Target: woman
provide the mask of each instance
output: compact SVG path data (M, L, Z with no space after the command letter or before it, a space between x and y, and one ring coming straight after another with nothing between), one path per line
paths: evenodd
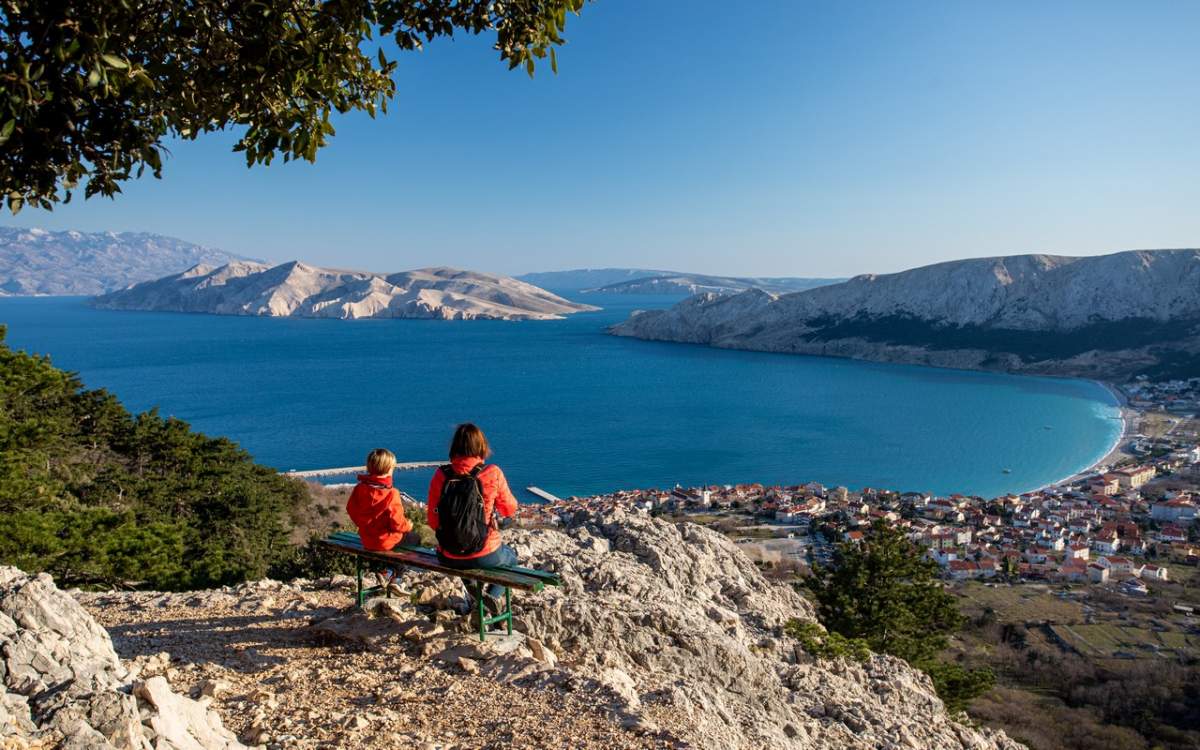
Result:
M427 523L438 534L438 557L445 566L460 569L516 565L517 559L515 551L502 543L497 516L510 517L516 513L517 501L509 489L505 476L498 466L484 463L491 453L489 445L482 431L475 424L465 423L456 428L449 450L450 463L437 469L431 481L427 507ZM497 584L490 584L483 601L494 616L501 610L499 601L506 589Z

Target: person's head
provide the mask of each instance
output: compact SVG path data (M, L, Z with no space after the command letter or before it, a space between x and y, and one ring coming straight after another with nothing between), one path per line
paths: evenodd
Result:
M382 448L378 448L371 451L368 455L366 461L366 465L367 473L373 476L389 475L395 467L396 463L395 455L389 450Z
M491 452L488 442L481 429L472 423L465 423L457 426L450 446L449 453L450 459L459 458L476 457L485 460L490 456Z

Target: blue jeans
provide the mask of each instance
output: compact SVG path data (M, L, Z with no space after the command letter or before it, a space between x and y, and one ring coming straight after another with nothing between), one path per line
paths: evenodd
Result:
M447 567L458 569L466 569L500 567L515 565L518 561L518 557L512 547L503 544L494 551L480 557L463 560L449 558L439 554L439 561ZM505 587L499 584L490 584L486 590L486 594L496 599L504 595ZM468 599L472 598L471 588L464 579L464 584L467 588Z

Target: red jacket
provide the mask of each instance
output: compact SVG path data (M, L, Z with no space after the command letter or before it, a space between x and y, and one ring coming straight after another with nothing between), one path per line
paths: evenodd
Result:
M360 474L356 485L347 502L347 511L352 521L356 524L364 548L377 551L389 551L397 545L406 533L412 530L412 523L406 518L399 492L392 487L392 476L376 476Z
M478 553L466 556L453 555L441 550L445 557L456 559L472 559L489 554L497 549L501 543L499 528L491 521L494 512L505 517L512 517L517 511L517 502L510 490L503 472L495 465L487 465L478 475L482 488L484 503L484 517L489 520L489 532L484 545ZM435 473L430 484L427 508L427 520L430 527L436 531L438 527L437 507L440 499L445 478L440 467ZM461 474L468 473L483 461L479 457L452 458L451 465L455 471Z

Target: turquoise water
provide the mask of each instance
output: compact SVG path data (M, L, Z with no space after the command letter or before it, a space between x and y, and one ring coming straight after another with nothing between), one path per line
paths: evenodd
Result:
M634 308L670 304L670 298L587 297L607 309L550 322L339 321L255 318L92 310L79 298L0 298L0 321L9 325L9 345L50 355L57 365L79 372L88 386L110 388L134 411L156 406L206 432L232 437L264 463L286 470L354 465L374 446L388 446L403 460L442 459L453 425L469 419L483 426L514 488L535 484L562 496L622 488L744 482L824 484L993 495L1030 489L1069 475L1104 455L1120 431L1115 400L1097 383L734 351L617 338L603 334L604 326L623 319ZM399 485L420 492L428 473L397 474Z

